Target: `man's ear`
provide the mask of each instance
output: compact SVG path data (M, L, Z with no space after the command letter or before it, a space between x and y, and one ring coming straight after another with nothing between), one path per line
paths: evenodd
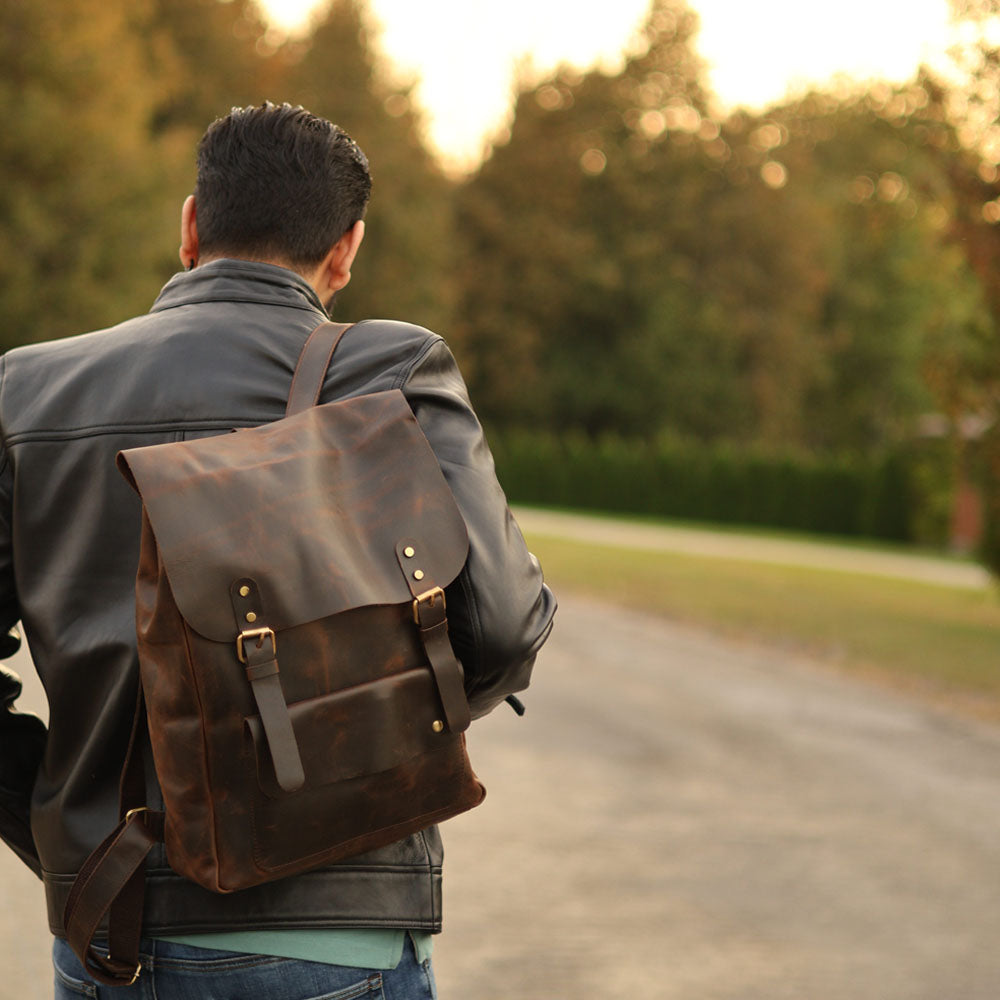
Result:
M365 224L359 219L333 246L317 270L314 284L322 299L337 292L347 285L351 277L351 268L364 236Z
M180 262L185 269L190 269L197 264L199 256L199 246L196 216L196 208L194 195L189 195L183 203L181 215L181 241L179 251Z

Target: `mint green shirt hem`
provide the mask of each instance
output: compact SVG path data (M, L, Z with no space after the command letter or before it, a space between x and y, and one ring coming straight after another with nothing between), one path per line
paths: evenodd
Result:
M172 936L156 936L161 940L197 947L251 954L269 955L342 966L386 971L396 968L402 956L406 933L410 934L418 962L423 962L431 957L433 946L432 934L425 932L375 928L371 929L308 929L239 931Z

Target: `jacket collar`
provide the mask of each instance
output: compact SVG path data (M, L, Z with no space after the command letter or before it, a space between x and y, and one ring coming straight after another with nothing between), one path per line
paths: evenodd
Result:
M174 275L161 291L152 307L151 313L184 305L214 301L257 302L319 312L324 316L328 315L315 291L302 276L285 268L270 264L236 259L222 258Z

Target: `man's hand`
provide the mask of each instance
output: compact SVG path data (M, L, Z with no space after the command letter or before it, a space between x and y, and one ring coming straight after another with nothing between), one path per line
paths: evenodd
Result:
M17 653L21 646L21 635L16 627L11 627L4 636L0 637L0 659L8 659Z

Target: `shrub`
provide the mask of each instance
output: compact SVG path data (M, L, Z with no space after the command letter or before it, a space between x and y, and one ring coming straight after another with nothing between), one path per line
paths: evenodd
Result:
M502 430L490 435L499 475L512 502L528 503L730 524L782 528L818 533L943 544L946 525L931 510L947 487L946 471L932 474L942 463L916 444L877 456L823 455L722 444L710 445L665 436L654 442L614 437L593 440L583 435L558 436L546 431Z

